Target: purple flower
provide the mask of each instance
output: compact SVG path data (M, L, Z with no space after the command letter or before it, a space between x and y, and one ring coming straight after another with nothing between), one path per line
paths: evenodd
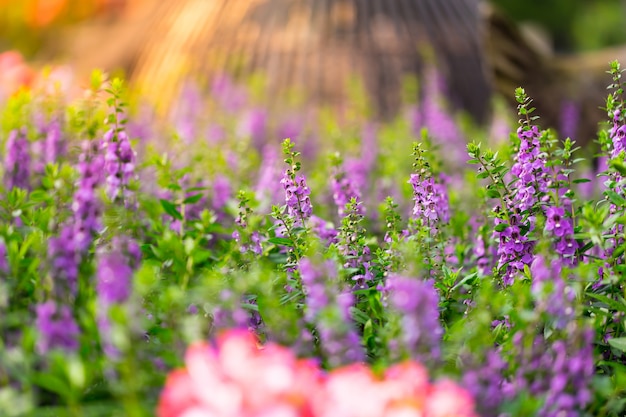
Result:
M188 81L182 86L179 98L171 116L177 132L180 136L187 144L191 144L197 135L198 121L203 113L202 93L196 85Z
M346 204L353 198L360 202L361 198L361 193L354 183L347 175L343 168L337 167L331 179L331 187L333 199L337 207L339 216L343 217L345 213ZM365 214L364 206L361 204L357 206L359 214Z
M61 294L65 294L65 290L69 290L71 294L76 294L78 283L78 275L81 258L77 247L77 243L74 226L70 225L64 225L60 231L58 236L50 238L48 242L48 258L50 266L50 273L54 280L55 289Z
M393 274L388 277L389 299L389 305L400 317L402 333L400 337L399 344L411 358L422 361L429 361L440 358L441 350L441 342L443 331L439 319L439 296L434 286L434 280L420 280Z
M334 243L338 243L338 232L331 223L327 222L318 216L312 215L309 221L309 225L311 226L313 233L317 235L327 246L329 246Z
M507 368L507 364L502 358L500 349L488 348L483 362L479 364L471 363L465 366L462 382L466 389L468 389L476 400L477 410L482 417L497 417L499 414L497 410L507 398L507 382L504 377L504 373Z
M337 283L338 275L335 264L330 260L321 265L314 265L309 258L302 258L300 262L299 269L304 293L306 294L305 320L315 326L319 335L321 348L330 366L334 367L364 360L365 356L361 345L359 336L355 329L350 316L350 309L355 303L354 295L350 292L343 292Z
M5 240L0 238L0 275L3 274L7 274L9 271L8 257L6 245Z
M560 132L563 137L568 137L572 139L576 139L576 135L579 127L580 117L580 107L577 103L568 100L564 102L561 106L561 119Z
M228 202L231 197L231 186L230 182L228 178L222 175L218 175L214 178L212 186L213 187L212 200L212 207L216 212L221 212Z
M106 307L112 304L120 304L125 302L129 298L131 290L131 282L134 270L138 267L141 260L141 250L135 241L124 236L116 236L111 243L112 250L100 250L97 256L96 287L99 300L101 306Z
M267 135L268 123L268 115L266 110L260 108L256 108L249 111L240 122L238 129L238 133L240 136L250 138L256 149L260 149L265 144Z
M226 74L220 74L213 79L211 87L211 95L217 102L222 109L230 113L235 113L241 110L248 100L247 94L244 88L239 86L235 85L231 77Z
M517 192L514 196L514 202L521 212L530 208L539 201L539 193L546 193L548 190L548 169L546 165L545 155L541 153L539 140L540 134L538 127L534 126L523 126L519 127L517 133L520 140L520 144L518 153L515 158L515 162L511 169L511 174L520 179L516 182Z
M295 219L297 225L302 225L302 221L305 221L312 216L312 206L310 198L310 188L307 186L305 177L302 175L295 176L295 180L289 175L289 170L285 170L281 183L285 192L285 200L287 208L287 213Z
M98 300L98 315L97 319L103 351L110 359L117 359L120 353L112 338L114 323L110 322L109 307L125 303L131 295L133 273L141 261L141 250L134 240L124 236L116 236L112 241L110 250L101 249L97 254L96 289Z
M573 228L572 224L571 219L565 217L565 211L563 207L548 207L546 210L546 214L547 222L546 220L545 230L552 232L555 236L560 238L566 236L573 234Z
M27 133L25 128L12 130L9 134L5 147L4 174L5 187L9 190L15 187L29 189L30 170L29 172L30 163L29 144L27 137Z
M435 183L433 177L420 174L411 174L409 182L413 188L413 197L414 203L413 212L413 216L418 219L422 219L428 224L433 225L433 222L447 222L449 219L449 213L447 192L443 185Z
M276 151L273 146L266 146L262 152L263 163L260 168L257 177L257 182L255 188L255 192L256 196L259 201L259 211L266 211L270 206L271 202L275 202L281 197L282 191L281 187L276 180L281 174L281 168L279 165L279 158Z
M117 304L122 303L127 300L130 295L131 287L131 280L133 272L129 265L126 256L119 252L113 252L100 255L98 260L97 283L96 287L99 298L103 305Z
M65 305L58 305L52 300L36 306L36 326L39 332L39 338L37 343L37 347L40 354L45 355L51 350L57 348L70 352L76 351L79 345L77 340L80 330L75 320L69 307Z
M104 170L106 174L107 195L112 200L122 197L125 189L128 185L135 172L135 155L126 132L111 129L104 134L101 145L102 148L105 152L104 159Z
M91 244L93 238L101 228L100 215L101 217L101 203L96 191L102 180L102 172L104 165L104 158L99 153L95 142L84 141L83 144L83 151L80 156L78 166L79 178L72 205L72 209L74 213L74 225L77 244L80 251L85 252Z
M438 72L435 67L430 65L424 73L423 94L418 107L411 108L409 116L411 120L413 134L419 137L421 129L425 128L428 129L429 134L441 143L446 145L447 152L445 157L450 158L449 161L454 163L465 162L466 156L464 150L466 145L466 141L451 115L449 110L445 108L446 89L445 80Z

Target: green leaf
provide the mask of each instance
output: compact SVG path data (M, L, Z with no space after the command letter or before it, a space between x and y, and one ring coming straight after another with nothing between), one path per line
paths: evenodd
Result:
M498 190L494 189L488 189L487 192L487 196L491 198L500 198L500 194Z
M464 277L464 278L451 288L451 292L455 290L469 281L472 280L477 277L478 273L476 272L475 272L471 274Z
M184 200L183 201L184 204L193 204L197 202L202 199L203 195L204 194L199 193L188 197Z
M626 305L623 304L604 295L592 293L587 293L588 296L604 303L611 308L612 308L619 311L626 312Z
M626 337L620 337L622 338L617 338L609 339L608 342L612 347L617 349L623 352L626 352Z
M606 189L605 194L610 201L614 204L618 206L622 206L626 203L625 199L615 192L611 190L607 190Z
M162 199L160 199L161 204L166 213L178 220L182 220L183 218L181 214L178 210L176 206L172 203L166 200Z
M370 319L369 315L357 308L351 306L350 310L350 314L353 320L358 323L362 325L365 325Z
M48 373L36 373L33 378L33 382L37 385L47 390L58 394L62 397L66 399L70 397L71 393L70 388L67 383L58 377L52 374Z
M505 230L508 226L506 223L501 223L495 226L495 231L497 232L501 232Z
M291 239L278 237L274 237L269 239L268 238L268 242L273 244L285 246L293 246L294 243Z

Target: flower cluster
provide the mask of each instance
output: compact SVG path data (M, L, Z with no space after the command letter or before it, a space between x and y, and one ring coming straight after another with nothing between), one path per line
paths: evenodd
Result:
M98 315L97 320L103 349L109 358L119 357L119 351L115 345L112 334L114 325L109 316L109 312L112 306L121 305L127 301L131 294L132 285L131 281L134 271L138 267L141 260L141 250L134 240L121 236L116 236L111 243L112 250L101 249L97 255L97 264L96 289L98 296Z
M221 333L215 345L199 343L190 346L185 357L186 368L174 371L169 375L156 412L159 417L210 416L222 417L234 416L305 416L388 417L404 415L418 415L426 417L475 417L473 399L466 391L449 381L429 382L427 371L417 362L405 362L391 367L379 378L365 365L355 364L325 373L312 361L299 359L288 349L271 343L261 347L251 334L239 330Z
M355 288L367 288L368 284L374 277L371 260L371 252L368 246L364 244L365 229L362 226L364 215L360 214L359 207L362 203L358 202L354 197L345 205L346 212L342 220L342 225L339 231L338 238L338 248L345 261L343 267L359 271L350 278L355 284Z
M356 199L357 201L361 201L361 193L352 180L341 166L341 161L337 160L334 168L334 172L331 179L331 184L332 196L338 211L338 213L340 218L345 215L346 205L350 202L352 198ZM357 208L359 214L363 215L365 210L363 205L358 205Z
M350 292L342 291L341 287L338 282L338 275L335 265L332 261L328 261L320 267L316 267L310 259L304 257L300 262L300 274L303 287L307 299L305 314L305 320L315 326L319 337L322 350L330 366L334 367L364 360L365 358L360 342L360 338L351 321L349 309L354 305L354 295Z
M441 354L441 342L443 334L443 330L439 321L439 297L432 280L419 280L394 274L387 278L387 288L389 292L389 306L400 316L401 336L399 340L393 341L400 346L392 346L392 350L396 350L415 359L423 361L435 359L439 359Z
M447 192L445 186L435 181L429 165L424 156L425 151L421 148L421 144L415 143L413 154L416 160L414 164L415 173L412 173L408 182L412 185L413 191L413 198L414 204L412 214L415 219L430 227L432 232L435 232L438 223L446 223L449 219L449 205Z
M125 131L118 131L111 129L104 134L102 142L102 146L105 150L104 165L106 176L107 194L110 199L113 200L121 196L125 187L127 187L134 174L135 166L135 154L133 150L129 139Z
M81 256L78 250L76 236L72 225L64 225L60 231L58 236L50 238L48 242L48 258L50 266L50 273L52 277L57 296L65 299L67 294L76 295L78 287L78 279Z
M101 228L101 203L97 193L97 189L100 185L102 180L102 171L104 164L104 158L97 152L97 143L90 141L84 141L82 145L82 151L79 158L78 167L79 177L72 204L74 228L76 242L79 250L84 253L90 246L93 238Z
M571 218L566 216L565 209L562 207L548 206L545 211L546 219L545 230L551 233L556 238L555 251L559 254L571 264L575 260L574 256L578 247L577 242L573 239L574 232L573 223Z
M6 188L9 189L16 187L27 189L29 188L30 174L29 168L30 164L29 142L27 136L26 128L12 130L9 134L5 147L4 172L4 179Z
M496 230L494 233L499 242L497 253L499 259L498 264L498 268L506 268L502 278L505 285L511 285L517 274L524 270L524 265L529 265L533 259L533 253L534 243L528 239L527 235L522 233L522 228L526 225L521 222L518 215L513 214L509 216L508 222L496 217Z
M511 174L519 180L516 184L516 192L513 199L516 206L520 211L525 211L533 207L539 200L539 196L548 192L548 186L549 172L546 165L545 155L541 151L540 138L541 134L537 125L525 125L519 127L517 133L520 141L519 150L515 158L515 162L511 168Z
M44 355L53 349L58 348L68 351L74 351L78 349L78 336L80 332L79 328L68 305L57 304L55 301L50 300L41 304L36 307L36 326L39 330L40 336L37 342L37 347L40 354Z
M594 371L593 330L577 319L574 290L563 280L559 263L547 264L547 260L541 255L537 255L530 268L533 280L532 291L537 313L545 316L547 329L543 334L536 334L532 327L515 333L513 340L519 366L511 382L511 393L525 390L531 395L544 397L545 401L537 415L543 417L550 417L564 415L579 415L591 401L591 381Z
M310 218L312 214L312 206L310 198L310 188L307 186L305 177L301 174L294 176L288 168L284 173L281 183L285 192L285 199L288 215L295 219L296 223L302 225L302 222Z

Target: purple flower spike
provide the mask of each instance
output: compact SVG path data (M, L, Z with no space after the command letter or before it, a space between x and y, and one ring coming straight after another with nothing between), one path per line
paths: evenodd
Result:
M337 286L337 270L335 264L330 260L321 265L314 265L309 258L302 258L299 267L303 287L306 297L305 320L316 327L320 340L321 347L330 366L334 367L364 360L365 357L359 336L354 327L349 311L355 302L354 295L350 292L342 292Z
M441 340L443 333L439 320L439 297L432 280L420 280L396 275L392 275L388 277L389 299L390 307L400 315L402 332L400 343L411 358L424 361L428 361L439 358L441 353Z
M107 195L112 201L123 196L123 191L128 185L135 172L135 155L127 135L124 131L116 132L113 128L104 134L101 146L105 150L104 163L104 168L106 175Z
M69 307L65 305L58 305L53 301L48 301L36 307L36 326L39 332L39 339L37 343L37 347L40 354L45 355L51 350L57 348L70 352L76 351L79 345L77 340L80 330L73 316Z
M25 127L18 130L17 129L10 132L6 145L4 165L4 173L5 187L9 190L15 187L29 189L30 172L29 170L30 164L29 143L26 134Z
M134 270L138 267L141 260L141 252L139 247L134 240L121 236L119 236L113 239L112 244L113 250L100 252L98 256L97 285L97 291L101 306L107 306L114 304L120 304L124 302L129 298L131 290L131 282Z
M312 214L312 206L310 198L310 188L307 186L305 177L302 175L297 175L294 182L290 176L288 170L286 170L281 183L285 192L285 200L287 207L287 213L295 219L297 224L300 224L310 218Z
M80 254L77 247L77 243L74 226L70 225L65 225L61 230L57 237L50 237L48 245L48 257L50 264L50 272L54 280L55 288L60 289L68 289L72 294L76 294L78 283L78 276L80 260Z

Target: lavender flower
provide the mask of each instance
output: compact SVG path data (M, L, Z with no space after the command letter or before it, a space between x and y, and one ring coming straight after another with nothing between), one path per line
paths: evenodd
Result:
M338 232L331 223L327 222L318 216L312 215L309 221L309 225L311 226L313 233L319 237L324 243L325 241L326 246L330 246L331 244L338 243Z
M221 215L223 215L223 210L232 196L231 184L228 178L222 175L218 175L213 179L212 190L213 190L212 197L212 207L215 211Z
M561 114L560 121L561 119L560 131L562 136L568 138L576 139L576 135L579 127L580 121L580 106L575 102L569 100L564 102L561 106Z
M466 141L451 115L449 110L445 108L446 88L445 81L437 71L434 66L429 66L424 73L424 87L419 107L411 108L409 117L411 118L412 128L414 135L418 136L423 128L426 128L430 134L442 144L445 144L447 150L446 157L450 157L450 162L457 163L464 163L466 156L464 150L466 145Z
M312 206L310 198L310 188L307 186L305 177L302 175L297 175L293 179L290 173L290 170L285 170L281 183L285 192L285 200L287 208L287 214L293 218L297 224L303 226L303 222L310 218L312 214Z
M40 354L45 355L51 350L57 348L70 352L76 351L79 345L77 337L79 336L80 330L71 312L70 308L66 305L58 305L52 300L36 306L36 326L39 332L39 338L37 343L37 347Z
M0 276L8 273L9 271L8 257L6 244L4 240L0 238Z
M355 284L354 289L360 289L367 288L367 282L371 281L374 277L371 267L371 251L364 241L365 229L360 225L363 221L364 217L357 208L361 203L353 198L346 206L346 213L342 221L342 225L339 231L338 248L345 261L343 266L346 268L356 269L360 271L353 275L351 279Z
M448 198L445 186L435 181L430 169L430 166L424 156L425 151L422 149L421 144L415 143L413 153L415 157L414 169L417 171L411 175L408 183L412 185L414 206L412 212L413 218L430 229L431 233L436 233L437 223L446 223L449 219L449 207Z
M263 163L259 170L257 177L257 182L255 188L254 187L256 196L259 201L259 211L264 211L269 209L271 202L277 201L282 195L283 190L276 180L281 174L281 169L279 165L279 158L275 149L271 146L266 146L262 152Z
M566 284L562 277L561 266L557 263L552 263L548 264L542 255L537 255L530 266L530 270L532 278L532 291L537 301L537 309L540 311L545 311L557 329L564 329L569 322L575 320L575 310L571 307L575 299L575 294L572 288Z
M593 329L579 329L573 321L567 328L567 342L561 338L548 344L542 336L535 336L531 345L523 345L522 332L518 332L514 337L514 344L519 352L518 362L519 366L512 382L512 389L516 392L526 391L532 396L544 398L544 402L537 414L540 417L579 416L592 399L590 383L594 372L593 344Z
M337 282L338 274L333 261L327 261L318 267L307 258L302 258L300 262L300 274L304 291L306 296L305 320L316 327L320 340L321 347L330 366L334 367L364 360L365 356L360 343L360 339L351 320L349 310L355 303L353 294L349 292L341 292Z
M191 144L193 140L197 135L197 128L198 121L203 112L202 94L197 86L187 81L181 89L179 100L173 111L172 118L177 132L180 136L187 144Z
M108 306L114 304L120 304L124 302L129 298L131 290L131 280L133 271L128 263L127 257L121 252L116 251L100 254L98 258L98 268L96 274L97 283L96 288L97 293L102 306Z
M335 166L333 174L331 178L331 187L333 199L337 207L338 213L341 218L345 215L346 204L353 198L361 202L361 193L354 183L347 175L345 170L339 166ZM366 213L363 205L359 204L357 207L358 212L363 215ZM337 161L337 165L339 165L341 161Z
M573 289L567 285L563 277L558 263L548 263L541 255L537 255L530 268L533 280L532 291L537 312L547 319L546 326L553 331L549 334L534 334L533 326L529 326L523 331L518 331L512 339L517 351L515 358L519 366L512 380L513 388L516 392L527 391L531 396L543 396L546 400L537 414L542 417L555 417L563 415L579 415L591 401L591 381L594 371L593 339L595 331L586 324L579 321L575 307L575 297ZM531 332L529 340L524 340L524 334Z
M528 240L527 235L522 235L519 220L517 215L511 215L508 223L496 217L496 225L506 225L502 231L493 233L500 242L496 253L499 257L498 268L507 267L503 278L503 283L510 286L518 273L524 269L524 265L528 265L532 262L534 243Z
M502 358L500 348L488 348L482 363L481 364L471 363L465 364L462 382L465 388L468 389L475 399L477 406L477 411L484 417L499 417L498 409L508 397L510 393L509 384L504 378L504 374L507 368L507 364Z
M514 204L522 211L527 210L535 205L539 200L540 195L547 193L548 189L548 171L545 154L541 153L539 137L541 137L537 125L531 126L520 126L517 132L520 142L519 150L515 158L515 162L511 169L511 174L520 180L516 184L517 191L514 197Z
M562 207L552 207L550 206L546 208L546 218L545 231L551 232L551 233L557 240L555 246L556 252L562 256L568 263L573 264L575 260L574 256L579 245L574 239L573 236L574 232L572 219L565 216L565 209Z
M111 201L123 196L125 189L128 185L135 172L135 155L126 132L122 131L115 131L118 129L111 129L104 134L101 146L105 151L104 162L104 167L106 175L107 194Z
M27 137L27 133L25 128L11 130L5 146L4 175L5 186L9 190L15 187L29 189L30 170L29 172L30 163L29 144Z
M213 79L211 87L211 95L217 102L220 108L230 113L235 113L241 110L248 100L247 94L244 88L236 85L231 78L231 77L226 74L220 74Z
M96 289L98 297L98 311L97 320L103 349L106 355L112 359L116 359L121 354L112 339L113 324L109 317L109 310L111 306L124 304L131 295L133 271L138 267L141 260L141 250L134 240L124 236L116 236L111 243L112 250L100 250L97 255Z
M93 238L101 228L100 216L101 214L101 202L97 195L96 190L102 180L102 172L104 165L104 159L97 149L97 144L86 140L83 144L83 151L80 156L78 166L79 178L72 205L74 216L73 220L75 229L76 241L79 250L84 253L89 247Z
M387 280L389 291L389 305L400 317L401 328L402 332L398 341L404 352L414 359L421 361L432 361L440 358L441 352L441 342L443 331L439 321L439 296L434 286L433 280L420 280L393 274Z
M266 110L260 108L256 108L249 111L240 122L238 129L238 134L243 137L250 138L254 147L260 150L265 143L267 137L268 119L268 115Z
M45 164L55 163L61 157L65 154L66 146L62 131L62 122L58 119L53 119L46 125L44 132L45 137L44 142L44 156L43 160Z
M75 296L78 288L78 275L80 262L81 258L78 249L74 226L70 224L62 227L57 237L50 237L48 244L48 258L50 266L50 273L54 281L55 288L59 295L65 295L67 290Z

